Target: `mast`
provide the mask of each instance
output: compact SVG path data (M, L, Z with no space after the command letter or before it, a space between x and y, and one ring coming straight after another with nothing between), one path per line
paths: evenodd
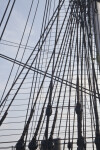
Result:
M99 71L100 69L100 0L97 0L93 2L93 6L92 10L94 15L94 27L95 39L97 54L97 62L99 66Z
M97 63L99 67L99 72L100 70L100 0L97 0L93 2L92 9L92 13L94 14L93 18L94 30L95 41L96 47L96 51ZM99 119L97 105L97 101L95 96L94 97L94 111L96 123L96 130L95 135L96 133L95 137L96 135L95 139L96 149L99 150L100 148L100 134L99 123ZM95 84L94 86L94 92L95 90ZM93 79L94 81L94 76ZM95 95L95 91L94 94Z

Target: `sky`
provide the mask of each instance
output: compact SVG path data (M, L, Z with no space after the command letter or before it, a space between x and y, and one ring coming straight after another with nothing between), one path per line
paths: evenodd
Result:
M1 41L0 42L0 54L1 54L5 55L14 59L17 53L18 47L19 44L24 30L26 21L28 16L29 10L32 0L16 0L16 2L5 31ZM0 135L1 137L0 142L7 141L8 141L8 136L10 141L11 140L18 140L22 132L24 125L25 117L26 111L28 104L27 97L29 93L30 88L30 84L27 83L22 86L22 88L19 93L20 94L16 96L16 100L18 100L14 102L12 106L7 119L4 123L3 127L1 127L0 132L1 130ZM31 34L28 42L26 52L22 61L25 63L32 51L38 41L40 36L43 17L44 8L46 0L39 1L39 6L38 4L38 0L33 0L33 5L30 17L26 27L25 33L23 39L21 43L21 47L19 53L17 57L17 60L21 61L22 53L23 55L25 45L29 34L29 31L31 28L32 21L34 17L36 8L38 5L38 10L35 19ZM1 98L11 69L13 65L12 62L10 62L1 58L0 59L0 98ZM47 40L47 44L50 42L51 46L53 43L53 46L52 46L48 48L50 53L49 55L47 55L47 53L46 49L47 49L46 45L44 46L46 55L42 54L44 59L40 61L40 69L41 67L44 72L46 67L49 61L49 56L50 56L54 47L54 44L51 39L48 43L48 38ZM38 103L41 103L41 105L37 106L39 110L33 120L33 122L40 117L37 116L41 113L40 112L42 106L43 98L47 97L45 93L49 90L45 87L49 84L50 80L51 79L46 79L43 90L39 96L39 97L41 101L38 100ZM4 96L5 96L15 78L16 70L17 72L18 66L14 64L14 68L10 78L10 81L8 85ZM0 5L0 20L1 18L8 1L6 0L1 0ZM38 80L36 75L35 73L34 78L34 83L36 79L37 81L38 86L40 86L40 84L43 78L43 76L38 75ZM10 8L12 3L10 3L10 5L6 15L0 29L0 34L1 34ZM66 121L67 112L65 108L64 111L63 117L65 120L60 124L62 125L61 130L63 131L63 126L66 122ZM27 81L32 83L33 73L31 70L28 76ZM55 97L58 97L60 89L60 85L59 83L57 88L55 87L56 92L56 96ZM72 100L71 102L72 106L74 101L75 103L75 97L73 100L73 95L75 96L75 91L76 90L72 90ZM52 14L53 9L52 8L50 15L46 21L45 25L45 27ZM76 75L74 75L73 83L76 83ZM33 89L36 97L37 92L37 88ZM55 35L56 34L52 32L52 39L54 40ZM71 116L73 120L74 113L73 109L72 108L72 112ZM11 134L13 129L17 129L14 132L13 130L13 134L10 138L9 135ZM89 109L90 109L87 102L87 113L89 113ZM64 6L64 11L65 13L68 3ZM66 87L64 86L62 89L62 96ZM64 13L62 12L61 16L60 16L62 20L63 20ZM62 76L64 68L64 66L62 66L61 75ZM12 99L14 92L12 92L10 96L10 99ZM55 0L55 9L57 4L58 0ZM69 99L69 91L67 91L66 94ZM56 106L57 100L57 98L55 100L54 106ZM67 75L66 73L64 78L66 82ZM61 27L60 23L63 21L59 21L59 28ZM58 62L63 61L60 57ZM54 0L52 0L52 7L54 4ZM59 45L56 47L59 49L60 42L59 40ZM77 131L76 127L77 125L75 121L75 128ZM16 133L18 129L18 134L16 137ZM12 145L10 144L5 145L7 146L11 146ZM26 70L24 70L23 74L26 73ZM35 53L34 51L34 55L36 54L37 50L37 48ZM66 61L66 57L64 57L64 61ZM20 78L17 82L21 82ZM13 88L17 89L17 85ZM52 65L49 70L49 71L50 73ZM10 129L9 131L5 130L9 128ZM90 122L89 121L88 126L90 126ZM64 131L61 136L65 134ZM34 59L35 55L31 58ZM22 101L19 100L20 96ZM16 143L12 144L13 147ZM20 66L19 73L21 69L21 67ZM68 77L68 78L70 82L70 77ZM19 119L18 116L22 116ZM17 121L17 124L13 123ZM74 40L76 38L73 38L73 42ZM68 106L68 101L66 103ZM31 140L32 136L32 134L30 138ZM59 72L61 71L58 68ZM34 132L31 129L32 133ZM55 27L53 31L55 31ZM36 64L37 68L38 64ZM23 75L21 76L23 79ZM25 88L27 90L23 90ZM60 110L59 115L61 112ZM31 107L28 108L31 109ZM62 35L64 34L63 32ZM61 103L62 105L62 100ZM59 124L59 119L58 122Z
M1 54L5 55L14 59L16 55L18 49L18 45L20 42L23 32L26 22L26 21L29 11L30 6L32 1L30 0L29 1L25 0L16 0L16 2L13 10L11 14L10 18L3 36L1 41L0 42L0 54ZM38 40L40 35L41 25L43 23L41 23L43 16L44 4L43 0L41 3L41 0L38 6L38 9L34 24L29 41L27 46L30 46L30 50L27 50L27 51L24 57L24 62L26 61L31 52ZM2 94L4 89L13 64L10 62L1 58L0 59L0 97L2 97ZM33 4L34 3L31 13L26 29L24 36L24 37L21 44L25 45L29 32L35 12L37 4L38 1L34 0ZM0 5L0 20L7 4L8 0L1 0ZM14 79L17 67L19 66L15 65L6 91L7 92L11 85ZM1 33L3 28L12 3L10 3L10 5L6 15L0 29L0 35ZM24 46L21 47L20 49L19 56L18 54L17 60L21 61L22 52L23 54L23 49ZM9 132L1 132L1 135L4 135L9 134ZM9 128L9 127L8 123L7 125L5 124L3 128L4 129ZM6 139L4 136L2 137L2 141L7 141L8 136ZM10 128L15 128L17 127L14 127L13 123L12 123ZM18 125L17 129L22 128L22 127L19 123L19 127ZM16 136L13 136L13 140L16 140ZM9 141L12 140L12 137L9 137ZM18 113L17 111L17 115L19 115L21 111L19 111ZM8 122L12 120L11 119L9 120L8 118ZM0 146L2 147L3 146L4 148L4 145ZM9 143L8 145L5 146L9 146ZM26 103L24 102L23 102L24 104ZM20 114L23 115L23 114L24 113ZM14 118L13 122L15 120ZM12 42L14 43L9 43ZM8 45L3 45L6 44ZM15 116L14 114L13 116ZM14 46L11 46L12 45ZM21 134L21 131L20 132Z
M0 54L2 54L14 59L17 53L18 47L19 44L23 33L28 15L32 0L26 1L28 0L16 0L15 5L12 12L8 23L6 29L0 42ZM43 17L45 0L43 1L39 1L39 6L38 4L38 0L33 0L33 5L30 17L26 27L25 33L23 39L21 43L22 47L21 45L20 51L16 59L20 61L23 53L24 48L23 48L26 43L28 37L29 31L31 28L32 21L35 15L36 8L38 5L38 10L36 15L34 23L29 40L28 45L27 43L28 48L24 56L23 62L26 62L31 52L39 39L40 35ZM8 141L8 136L5 135L10 135L10 130L9 132L5 130L9 128L12 132L13 127L14 128L18 129L15 131L19 130L20 135L22 132L23 125L19 123L20 124L16 127L14 123L13 122L16 121L16 120L20 122L21 121L23 120L24 122L24 117L23 119L24 114L21 110L22 108L18 110L20 111L14 112L14 111L13 107L10 114L9 112L9 116L12 117L13 117L12 119L8 117L8 118L4 123L3 127L1 128L2 132L1 131L0 135L2 138L0 142L4 141ZM6 84L12 67L13 66L12 62L10 62L1 58L0 59L0 98L2 98L2 95ZM14 80L15 74L18 67L17 65L14 65L14 68L10 78L9 83L6 89L5 96L10 87ZM1 0L0 5L0 21L1 19L8 1L6 0ZM11 1L11 2L8 9L7 14L6 14L0 29L0 33L1 35L4 26L10 9L13 1ZM14 118L16 115L15 113L22 116L21 120L17 118ZM27 103L27 102L24 101L23 103L23 109L26 109ZM13 142L14 140L18 140L19 137L16 137L16 135L13 135ZM1 147L10 146L12 145L10 144L6 144L8 145L1 145ZM6 123L11 121L10 126ZM12 140L12 139L11 135L9 138L9 141ZM20 105L20 102L17 102L18 105ZM16 132L13 132L13 134L16 134ZM14 144L11 146L15 146L15 142ZM27 84L26 87L28 86ZM24 106L25 105L26 103L26 106Z
M31 0L30 1L24 0L17 0L15 4L15 6L12 13L8 23L7 26L7 27L3 36L1 43L6 43L3 40L6 40L11 42L18 43L20 42L24 27L25 27L26 19L28 15L29 8L30 6ZM0 74L0 83L2 83L1 86L0 91L4 88L5 84L4 83L4 79L6 83L8 73L10 70L12 65L13 64L5 60L1 59L0 60L0 70L2 70ZM40 31L40 27L39 25L41 21L41 16L39 17L37 16L30 38L28 45L33 48L37 41L39 37ZM14 47L8 46L1 44L0 47L0 53L10 57L14 59L18 48ZM34 12L35 8L37 3L35 1L34 3L34 8L32 10L30 18L28 23L27 26L24 37L22 41L22 45L25 45L28 34L31 24L32 20L31 22ZM4 9L2 8L5 8L6 4L7 1L5 0L5 3L3 0L0 4L1 11L4 12ZM22 55L23 49L21 49L17 59L20 60L20 59ZM44 12L40 6L44 6L43 5L39 5L39 11L38 14L39 16L39 12ZM2 27L4 26L4 22L1 27L0 31L2 31ZM12 45L18 46L18 44L14 44ZM30 54L30 51L28 51L27 54ZM2 17L2 13L0 13L1 18ZM7 44L11 45L11 43L7 43ZM28 57L29 56L26 56L26 60ZM1 91L0 93L1 95ZM43 13L40 13L41 14ZM5 20L4 21L5 23Z

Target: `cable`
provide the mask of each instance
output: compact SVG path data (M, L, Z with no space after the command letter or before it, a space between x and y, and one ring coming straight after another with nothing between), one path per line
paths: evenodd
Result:
M4 27L0 37L0 42L2 38L5 31L7 25L10 17L15 4L16 0L14 0L11 8L7 19ZM9 4L8 5L9 7Z
M2 23L7 12L9 5L11 1L11 0L8 1L8 2L5 10L0 22L0 27Z

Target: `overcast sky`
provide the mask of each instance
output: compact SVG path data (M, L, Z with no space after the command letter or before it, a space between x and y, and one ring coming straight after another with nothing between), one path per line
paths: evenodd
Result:
M16 0L16 2L10 18L3 36L1 41L0 42L0 54L3 54L14 59L16 55L18 48L23 32L27 18L32 0ZM35 20L32 30L29 40L28 45L27 43L28 48L24 56L23 62L26 62L27 59L39 39L40 35L43 17L44 7L46 0L40 0L38 7L38 9ZM14 123L13 125L13 122L9 125L7 124L7 120L8 122L15 121L24 121L25 119L25 115L23 119L24 114L21 109L23 109L23 110L27 108L28 105L26 101L25 100L21 102L20 101L13 104L13 105L20 104L18 105L23 104L23 107L21 108L19 106L15 107L12 106L11 111L9 114L10 117L13 117L17 115L21 115L22 117L22 118L15 118L11 119L8 118L3 127L1 127L2 130L5 129L10 128L8 129L18 128L20 134L22 133L23 125L19 123L16 127ZM2 97L2 94L6 84L9 74L13 64L10 62L1 58L0 59L0 97ZM38 4L38 0L34 0L34 4L31 13L22 42L22 47L21 45L20 51L16 59L20 61L24 50L24 46L26 43L29 33L30 27L31 29L32 20L33 20L37 4ZM1 0L0 3L0 21L1 19L3 14L8 1L9 0ZM15 65L6 91L7 92L9 88L10 88L15 76L16 71L18 67L19 66ZM6 131L8 132L2 131L1 133L0 131L0 136L1 134L2 138L0 138L0 142L2 141L6 141L8 140L8 136L3 136L7 134L9 135L12 132L10 131ZM9 7L8 11L1 26L0 30L0 34L1 34L10 8L12 3L11 3ZM74 75L73 79L73 83L77 84L76 83L76 75ZM60 90L59 88L60 86L57 89L56 97L57 97ZM15 108L20 111L15 112L14 113L14 108ZM46 85L47 83L45 81L45 92L47 89ZM71 101L73 105L73 100L75 104L75 97ZM44 59L45 67L47 65L45 62L45 61L48 58ZM25 87L31 86L27 84L23 86ZM44 94L42 92L42 96L45 97L45 96L46 91ZM64 115L65 113L65 119L67 115L65 109ZM90 109L88 105L87 107L87 111ZM17 140L15 135L14 138L13 140ZM65 7L63 8L64 12L66 11ZM76 94L74 89L72 93ZM55 0L56 4L55 5L57 4L58 0ZM29 92L30 91L26 90L26 95L28 91ZM23 95L19 97L23 98ZM51 17L52 12L52 10L50 15ZM66 77L68 75L65 75L65 79ZM69 92L65 92L68 94L69 94ZM24 94L24 99L25 97L25 92ZM12 139L10 136L10 140L12 140ZM48 82L49 80L50 79L46 80ZM62 96L63 94L63 93L64 90L62 92ZM61 23L59 20L59 24ZM64 59L66 60L66 56ZM63 75L63 71L61 72ZM62 88L62 89L66 89L64 88L66 87ZM73 108L73 112L74 114L74 110ZM63 12L61 15L64 14ZM52 47L51 52L53 49ZM19 98L18 96L16 99ZM15 134L17 131L16 129ZM69 2L67 0L65 1ZM49 46L48 50L50 48ZM74 116L73 114L72 118ZM62 17L61 20L63 17L62 15ZM33 76L33 71L32 74ZM36 93L37 95L37 90ZM54 99L57 100L56 98ZM24 104L26 105L25 107ZM63 66L62 69L63 70Z
M13 10L11 16L7 25L7 27L2 38L0 46L0 53L10 57L14 59L18 49L16 46L18 46L19 45L3 41L4 40L11 41L9 42L14 42L19 44L21 39L22 35L25 25L31 3L31 0L27 1L28 0L16 0L16 2ZM42 19L43 9L44 6L42 1L42 6L40 1L40 5L39 3L37 14L32 31L28 44L28 46L34 47L39 38L40 30L41 28L40 23ZM8 74L9 74L11 69L12 63L9 62L0 58L0 94L0 96L7 80ZM34 14L36 9L37 1L34 1L33 9L32 10L29 21L28 22L24 37L22 41L22 44L25 45L28 36L32 21ZM1 9L0 18L1 18L5 8L7 4L7 0L2 0L0 3L0 11ZM23 49L20 49L20 52L17 58L17 60L21 60L20 59L22 55ZM7 15L6 15L4 20L0 29L0 33L1 33L4 26L4 25ZM14 45L15 47L10 46L4 45L2 43L10 45ZM28 51L26 52L30 54L31 51ZM28 56L28 54L26 57L27 60ZM9 10L8 11L9 13Z
M16 0L16 2L12 12L10 18L3 36L1 41L0 42L0 54L1 54L5 55L14 59L16 55L18 49L18 45L20 42L26 22L28 16L29 10L32 0ZM46 0L40 0L39 5L38 4L38 1L39 0L34 0L33 5L33 7L31 13L26 29L24 36L24 37L21 44L24 45L25 45L28 37L30 28L31 28L32 21L34 17L37 5L39 6L38 7L38 9L34 23L30 37L27 45L31 50L27 50L26 54L25 54L23 62L27 62L26 61L31 52L34 47L39 39L40 35L41 28L42 24L44 9L44 5ZM0 59L0 98L1 98L7 81L12 67L13 63L10 62L1 58ZM1 0L0 3L0 21L1 19L3 14L8 1L9 0ZM14 69L10 78L10 81L7 87L7 89L5 93L6 94L9 89L10 88L15 76L16 70L18 66L16 65L15 64ZM12 123L10 126L7 123L6 125L7 122L16 121L16 117L15 120L13 117L13 120L8 118L5 122L4 126L0 129L9 129L7 128L13 129L11 128L16 128ZM12 3L10 3L10 5L6 15L0 29L0 33L1 35L4 26ZM6 131L0 133L0 134L2 137L2 139L0 141L8 141L8 136L6 137L1 135L11 134L10 133L9 131L5 132ZM20 51L17 57L17 60L21 61L22 54L24 49L22 48L24 47L23 45L21 49L20 47ZM21 128L21 130L19 130L20 134L21 134L23 126L20 123L19 126L17 126L18 129ZM10 136L9 140L18 140L19 139L15 137L17 136L13 136L13 139ZM22 113L20 109L19 111L18 110L17 115L22 115L23 117L23 111ZM12 110L11 115L12 117L16 116L15 113L12 113L14 111ZM21 109L25 109L24 105ZM18 121L21 121L19 118ZM22 103L26 104L25 102ZM24 119L26 118L21 118Z

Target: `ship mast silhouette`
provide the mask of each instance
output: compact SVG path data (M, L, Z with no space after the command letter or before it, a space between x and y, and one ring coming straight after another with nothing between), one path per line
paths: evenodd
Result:
M2 94L0 104L0 127L4 134L0 133L0 136L6 136L0 142L0 149L29 150L90 150L100 150L100 99L100 12L100 0L46 0L44 10L42 21L40 36L34 48L29 46L28 45L32 30L38 11L40 0L37 1L31 0L31 4L23 33L19 44L9 41L3 40L4 35L12 13L17 1L17 0L8 1L1 19L0 26L3 28L0 36L0 42L7 45L8 44L13 47L17 46L17 52L15 58L9 57L1 53L0 54L0 58L8 61L12 63L12 67ZM28 23L33 7L35 8L31 24L25 45L21 44L24 38ZM12 84L10 84L11 76L13 73L17 65L16 72ZM21 49L23 49L22 57L18 61L18 55ZM27 55L27 50L29 50L29 55L24 62L24 56ZM12 108L14 112L12 114ZM11 135L11 138L7 137Z

